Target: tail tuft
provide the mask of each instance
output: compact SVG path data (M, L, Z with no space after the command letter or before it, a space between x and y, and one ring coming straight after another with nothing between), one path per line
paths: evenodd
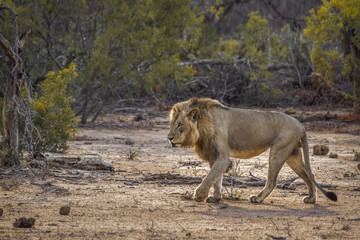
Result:
M333 201L337 201L337 195L333 192L326 192L326 194L325 194L327 198L328 198Z

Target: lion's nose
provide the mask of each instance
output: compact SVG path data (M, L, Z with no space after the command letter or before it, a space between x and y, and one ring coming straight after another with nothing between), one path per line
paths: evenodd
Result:
M172 136L168 136L169 143L170 143L172 147L176 147L176 144L171 141L175 138Z

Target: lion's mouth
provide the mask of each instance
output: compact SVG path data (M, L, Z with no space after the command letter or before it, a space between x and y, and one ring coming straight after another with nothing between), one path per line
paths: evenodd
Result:
M175 143L171 141L169 141L171 145L171 147L177 147L181 146L181 143Z

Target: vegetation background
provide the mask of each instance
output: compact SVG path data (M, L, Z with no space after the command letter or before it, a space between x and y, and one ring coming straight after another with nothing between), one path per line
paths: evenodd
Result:
M25 102L19 125L23 147L33 152L43 149L63 149L67 140L74 134L77 122L84 125L89 121L94 122L100 114L116 112L119 107L126 105L158 105L160 109L167 109L171 104L194 96L215 98L228 105L252 107L318 106L342 108L352 107L355 112L359 112L360 82L359 66L360 52L360 2L356 0L343 1L339 0L324 1L316 0L287 1L277 0L148 0L134 1L130 0L114 1L107 0L95 1L80 0L66 1L38 0L1 0L0 5L9 7L16 11L18 24L16 31L12 14L4 8L0 10L1 36L15 47L20 34L31 30L32 33L21 55L27 79L19 83L24 85L23 96L18 102ZM5 99L7 83L11 78L5 47L0 49L0 98ZM55 136L54 128L61 129L61 136ZM58 98L50 98L57 93ZM64 74L70 72L71 76Z
M0 0L0 106L2 113L0 124L0 239L266 239L360 239L360 137L359 90L360 28L360 0L87 0ZM339 200L334 204L318 193L317 204L309 205L301 201L307 190L304 184L287 165L279 173L277 188L264 204L249 204L248 196L257 193L266 181L269 151L251 159L233 159L234 169L224 176L223 201L217 204L195 202L191 196L196 186L209 171L209 166L198 159L193 150L169 147L166 137L169 129L168 112L172 104L195 96L214 98L229 106L262 109L273 109L293 115L304 125L309 139L312 169L318 183L339 195ZM71 211L64 216L63 207Z

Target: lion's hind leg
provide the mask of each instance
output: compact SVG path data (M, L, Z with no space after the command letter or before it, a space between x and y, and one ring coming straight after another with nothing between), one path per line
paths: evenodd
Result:
M260 203L267 197L268 197L273 190L276 186L276 180L279 172L282 167L287 159L290 155L296 145L291 139L284 139L284 141L279 143L276 145L271 147L270 150L269 162L268 171L268 175L267 180L265 186L258 195L254 196L254 195L250 196L250 201L253 203Z
M304 163L302 159L302 155L299 148L297 146L295 149L285 162L290 166L290 167L298 176L302 178L305 183L307 187L309 192L309 196L304 197L303 200L304 203L309 203L314 204L316 201L316 188L314 184L309 176L307 171L306 170Z

